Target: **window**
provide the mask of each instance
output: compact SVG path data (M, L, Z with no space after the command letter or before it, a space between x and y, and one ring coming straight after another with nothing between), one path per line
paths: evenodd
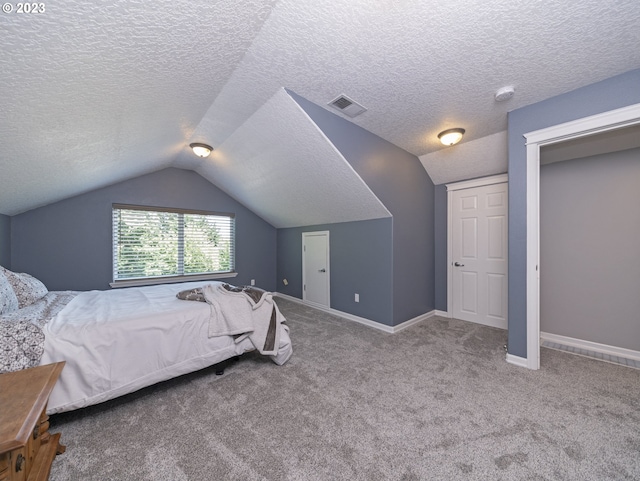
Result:
M127 285L137 285L221 277L235 277L234 251L235 245L235 215L231 214L113 204L113 287Z

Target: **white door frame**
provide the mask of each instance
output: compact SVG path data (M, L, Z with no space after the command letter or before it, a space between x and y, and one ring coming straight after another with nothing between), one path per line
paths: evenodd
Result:
M302 300L311 304L319 305L318 303L306 300L306 291L305 287L306 283L306 271L305 238L309 236L320 235L326 235L327 242L326 259L326 278L327 300L327 306L322 307L331 307L330 294L330 231L315 231L311 232L302 232L302 279L303 285Z
M452 207L453 197L453 192L459 190L486 186L495 184L508 182L508 173L491 176L448 184L446 184L447 194L447 287L447 313L449 318L453 317L453 221L453 211Z
M527 207L526 218L527 233L526 242L526 298L527 350L526 367L535 370L540 369L540 302L539 245L540 241L539 196L540 161L540 146L560 143L565 141L640 124L640 104L634 104L626 107L579 119L524 134L526 141L526 203Z

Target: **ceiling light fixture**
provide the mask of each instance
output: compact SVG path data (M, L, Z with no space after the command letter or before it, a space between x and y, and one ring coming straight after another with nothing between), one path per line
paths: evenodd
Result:
M204 158L210 155L210 154L213 149L212 147L206 144L200 143L191 143L190 146L194 153L196 155L199 157Z
M464 133L465 133L465 129L459 128L452 128L454 129L449 129L442 132L438 134L438 138L440 139L441 143L447 146L451 146L459 142L462 138Z

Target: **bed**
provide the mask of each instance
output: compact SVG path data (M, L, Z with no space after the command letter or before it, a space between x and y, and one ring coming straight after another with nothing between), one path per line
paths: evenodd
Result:
M219 282L193 282L86 292L63 291L49 292L42 286L38 295L46 292L29 304L7 310L5 298L0 307L0 364L5 371L28 367L25 362L35 365L66 360L65 367L50 397L47 412L51 414L72 410L106 401L168 379L213 365L255 349L268 356L278 365L285 364L292 354L289 330L270 293L254 289L252 298L248 299L246 293ZM259 345L251 335L253 331L245 326L258 311L271 314L269 319L259 321L275 326L270 347ZM211 295L219 291L219 300L185 295L204 288ZM0 300L8 295L2 284L2 274L6 277L16 274L0 268ZM242 320L240 327L234 323L237 318Z

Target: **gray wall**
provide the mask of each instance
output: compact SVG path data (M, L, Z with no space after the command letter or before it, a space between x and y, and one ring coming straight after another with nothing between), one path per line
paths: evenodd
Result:
M640 309L640 257L638 253L638 240L640 236L640 216L637 211L640 204L640 148L625 151L560 162L542 166L540 176L540 252L541 292L540 317L541 331L640 351L640 324L637 320Z
M269 290L275 290L276 258L276 229L257 216L195 172L170 168L71 198L12 217L12 270L26 272L42 280L50 290L75 290L108 289L108 283L112 281L112 230L111 223L112 203L118 203L231 212L236 213L236 268L238 276L228 280L235 284L247 284L254 278L257 285Z
M330 265L331 283L330 295L332 308L382 323L388 325L392 325L392 252L391 240L392 218L285 229L279 229L277 234L278 254L278 291L302 299L302 232L329 231L331 261ZM355 293L359 294L360 302L356 303L353 298ZM289 282L287 287L281 281L286 278Z
M447 291L448 287L447 280L448 273L447 266L447 251L448 247L447 243L448 211L447 203L448 201L446 185L442 184L435 186L434 197L434 206L435 216L434 223L435 245L435 308L442 311L447 311L448 307L447 300Z
M11 269L11 217L1 214L0 215L0 265L6 268Z
M640 69L638 69L535 104L512 111L508 116L509 161L508 163L509 187L509 320L508 345L509 353L522 357L527 357L526 308L526 153L524 134L539 129L634 104L640 102Z
M393 215L393 324L395 325L435 309L435 283L434 196L434 185L417 157L381 138L293 93L289 92L336 147Z

